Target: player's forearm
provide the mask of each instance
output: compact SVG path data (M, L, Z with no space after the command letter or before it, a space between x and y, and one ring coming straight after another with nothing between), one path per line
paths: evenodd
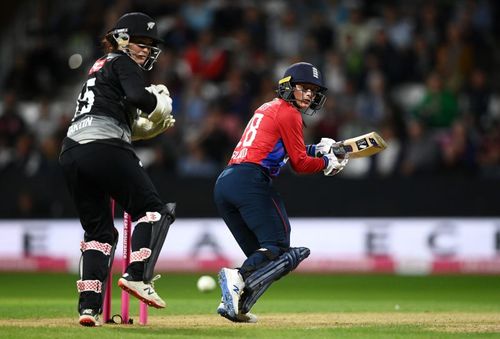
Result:
M147 91L143 88L137 88L134 86L126 90L127 97L127 101L139 109L144 112L151 113L155 108L157 104L157 100L155 96Z
M308 174L317 173L321 171L325 168L325 161L321 158L316 158L309 156L304 152L302 155L294 157L290 156L290 164L293 170L298 173L304 174Z
M136 67L131 65L129 60L125 58L118 58L114 65L115 70L119 76L120 84L124 91L127 102L144 112L150 113L155 109L157 102L156 97L145 89L147 85L143 77L140 72Z

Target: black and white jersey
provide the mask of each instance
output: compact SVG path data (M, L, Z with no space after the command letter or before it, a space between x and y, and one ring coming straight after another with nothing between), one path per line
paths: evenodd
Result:
M121 52L115 52L106 55L95 62L88 74L88 79L84 85L77 99L75 113L63 144L63 150L78 144L93 142L110 143L119 146L130 148L131 138L131 125L137 114L137 109L147 113L152 112L156 105L156 97L144 89L147 85L141 68L128 56Z

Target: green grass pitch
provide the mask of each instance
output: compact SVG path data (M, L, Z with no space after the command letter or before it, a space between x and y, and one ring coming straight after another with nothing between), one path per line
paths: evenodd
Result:
M0 338L206 338L437 338L500 338L500 277L491 275L477 276L454 276L338 275L317 275L293 273L277 282L264 294L253 310L259 317L258 324L234 324L217 315L215 311L220 299L219 290L202 294L196 290L196 281L200 274L165 274L156 284L157 291L167 302L167 308L162 310L150 309L148 326L106 324L99 328L85 328L78 325L76 307L77 299L76 284L77 276L73 274L10 273L2 272L0 276ZM116 286L117 275L114 276L113 313L119 313L120 290ZM138 321L138 302L131 297L131 317Z

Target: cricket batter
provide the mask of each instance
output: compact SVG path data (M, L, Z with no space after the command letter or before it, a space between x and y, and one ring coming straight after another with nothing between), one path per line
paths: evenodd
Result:
M114 226L110 202L111 197L138 222L134 229L131 242L131 262L118 284L121 288L155 308L165 308L165 301L155 292L153 284L153 270L170 225L175 219L175 204L164 204L130 144L134 140L151 138L173 126L175 121L171 114L173 104L165 85L146 85L143 72L151 70L160 52L156 21L145 14L136 12L123 15L102 40L105 55L96 61L88 73L88 77L78 98L74 117L63 142L60 159L69 191L74 201L84 232L84 239L81 244L80 278L77 282L79 297L79 323L84 326L99 326L106 280L109 274L119 234Z
M248 312L257 300L271 284L297 267L299 263L309 255L309 249L302 247L294 248L290 247L290 225L283 201L272 185L273 180L288 160L295 172L302 173L316 173L322 171L329 177L341 171L347 163L347 158L341 161L330 151L334 140L323 138L319 144L306 146L304 143L302 114L313 114L322 107L326 99L325 94L327 89L324 85L322 76L318 69L310 63L300 62L289 66L278 85L278 98L264 104L255 111L233 153L228 165L219 176L215 185L214 198L219 212L247 258L238 269L222 268L219 274L219 281L222 293L222 300L217 310L220 315L234 322L256 322L258 317Z

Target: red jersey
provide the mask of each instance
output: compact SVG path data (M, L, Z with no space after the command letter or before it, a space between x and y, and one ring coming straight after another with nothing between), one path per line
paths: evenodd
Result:
M292 168L299 173L314 173L319 172L325 168L325 159L312 157L307 155L303 135L303 123L301 114L291 103L279 98L273 100L264 104L257 109L248 124L239 142L234 150L231 158L228 164L255 163L267 168L272 176L277 176L281 167L286 163L285 159L288 155Z

